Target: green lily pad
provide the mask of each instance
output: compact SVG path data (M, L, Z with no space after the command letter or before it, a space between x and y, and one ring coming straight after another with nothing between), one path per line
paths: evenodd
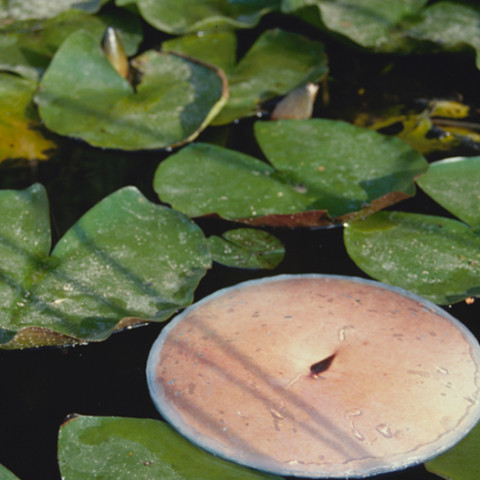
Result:
M219 32L204 32L186 35L167 40L162 43L162 50L170 52L177 52L216 66L221 69L227 74L233 70L236 63L237 37L235 32L225 31Z
M122 7L129 11L134 13L140 15L139 9L138 9L137 5L136 0L115 0L115 5L119 7Z
M4 466L0 465L0 478L3 480L19 480L19 478L6 468Z
M414 177L427 169L428 165L422 156L398 139L386 137L375 132L338 121L315 119L311 120L285 120L274 122L256 122L255 135L263 151L274 167L248 156L220 147L203 144L192 145L169 157L158 167L154 180L154 187L161 199L191 217L215 214L227 219L241 220L254 225L297 226L318 226L332 223L332 219L325 217L326 211L339 222L376 211L415 193Z
M480 477L480 463L478 454L480 443L480 424L477 425L464 439L451 449L445 453L425 463L425 466L427 470L447 480L478 480Z
M16 166L35 161L47 160L56 147L55 143L42 134L40 122L33 101L33 96L37 87L37 82L2 73L0 77L0 166Z
M119 3L136 4L141 14L145 20L159 30L173 34L181 34L203 30L212 30L222 28L250 28L256 25L263 15L279 7L280 0L211 0L207 1L187 0L137 0L128 2L123 1Z
M35 185L24 191L0 190L0 201L2 213L0 228L0 342L3 347L12 348L50 344L105 340L115 329L146 321L163 321L178 309L191 303L194 289L210 264L211 259L204 236L200 229L180 213L151 203L134 187L126 187L108 196L83 216L59 241L50 256L50 234L47 197L43 187Z
M417 180L417 184L431 197L450 212L475 229L480 230L480 193L479 189L480 181L480 157L459 157L446 159L431 163L428 171Z
M327 209L332 217L338 217L354 211L360 210L377 199L392 192L403 192L406 196L415 194L414 177L428 169L428 165L424 158L417 152L398 139L384 136L366 129L356 127L345 122L320 119L310 120L284 120L273 122L256 122L255 133L258 142L265 155L275 168L283 174L290 184L302 185L310 196L317 199L312 207Z
M155 479L174 480L281 480L280 477L261 473L220 459L193 445L164 422L148 419L109 417L73 416L60 427L58 446L58 461L63 480L99 479L104 480L150 480Z
M74 9L89 13L95 13L109 0L89 0L85 1L71 0L5 0L0 6L0 22L7 23L4 21L38 19L51 18L67 10Z
M279 239L265 231L247 228L241 228L227 231L223 233L221 237L217 236L212 236L207 239L208 246L212 255L213 259L217 262L228 266L240 268L251 268L274 269L283 259L285 254L285 250L282 243Z
M235 66L236 50L236 41L233 33L206 33L201 36L188 36L163 43L163 49L178 51L215 65L224 70L228 80L229 90L229 99L227 104L211 124L222 125L243 117L255 115L260 109L260 103L280 95L284 95L304 83L320 81L328 72L327 61L323 44L308 39L300 35L277 29L264 32L240 61Z
M143 36L138 18L121 10L116 11L115 14L101 14L94 16L78 11L70 10L50 19L42 21L35 20L14 22L3 29L0 38L0 48L2 52L0 59L0 69L13 72L36 81L49 64L55 52L67 37L81 28L97 38L99 43L107 26L112 26L117 30L127 55L131 56L135 54Z
M344 234L344 240L349 255L359 267L369 275L377 280L409 290L439 304L446 304L460 301L470 296L480 295L480 236L475 234L467 225L455 220L437 216L396 212L379 212L367 219L353 222L346 227Z
M200 133L223 106L226 95L226 83L222 75L215 69L176 55L163 53L152 50L146 52L133 60L133 65L141 74L141 80L135 89L117 73L99 48L98 40L86 32L78 31L67 38L55 55L40 84L39 91L35 98L39 108L40 115L48 128L60 134L82 139L95 146L131 150L163 148L188 142Z
M430 6L423 11L418 22L404 33L418 40L432 42L436 44L439 49L444 49L456 51L470 47L474 49L476 53L476 62L477 68L480 68L480 7L473 3L457 1L441 1Z
M229 220L281 213L286 214L300 212L306 209L313 199L277 178L274 169L266 163L236 151L213 145L199 143L188 146L168 158L159 165L154 177L154 187L162 201L170 203L176 209L191 217L196 217L215 213Z
M298 12L307 7L316 7L319 15L319 19L314 19L313 23L326 29L349 39L363 47L372 49L376 51L408 51L411 47L407 42L401 27L403 22L418 14L427 2L427 0L399 0L388 2L381 0L363 0L359 2L355 0L334 1L326 0L282 0L282 10L287 13ZM308 14L311 18L311 9Z

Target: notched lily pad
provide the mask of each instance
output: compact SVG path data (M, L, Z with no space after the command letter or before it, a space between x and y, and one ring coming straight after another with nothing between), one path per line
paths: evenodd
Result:
M431 197L450 212L475 229L480 231L480 193L479 189L480 181L480 156L475 157L458 157L446 159L431 163L428 171L417 180L417 184Z
M23 79L11 74L1 73L0 78L0 166L19 166L36 161L42 161L47 160L56 148L55 142L42 134L41 125L33 101L33 96L37 87L37 83L31 80Z
M0 224L0 342L4 348L17 348L53 344L104 340L116 329L141 322L165 320L178 309L191 303L194 289L210 264L211 259L204 236L200 229L180 213L151 203L135 187L126 187L108 196L89 211L60 239L50 255L50 232L46 192L39 184L22 191L5 190L0 192L1 219Z
M396 212L379 212L364 220L352 222L345 229L344 238L347 251L358 267L377 280L404 288L439 304L446 304L460 301L468 297L480 295L480 236L475 234L467 225L455 220L437 216Z
M80 31L71 35L60 47L41 81L39 91L35 98L39 108L40 115L48 128L60 134L82 139L95 146L132 150L164 148L185 143L195 138L218 112L225 102L228 94L225 80L221 71L180 56L150 50L132 60L132 66L141 74L140 82L135 88L126 80L119 75L101 51L97 40L86 32Z
M338 121L314 119L310 120L285 120L274 122L256 122L255 134L261 148L272 165L228 149L205 144L192 145L171 156L158 167L153 185L161 199L191 217L216 214L226 219L242 221L251 225L290 226L320 226L347 221L360 216L367 216L415 193L414 178L427 169L428 165L422 156L398 139L388 137Z
M58 450L58 461L63 480L101 479L106 480L150 480L154 478L165 480L282 480L278 477L262 473L228 462L193 445L164 422L148 419L109 417L74 416L64 423L59 431Z
M203 30L210 30L230 28L250 28L255 26L263 15L278 8L281 0L210 0L206 2L195 0L131 0L128 4L135 4L145 20L159 30L173 34L181 34ZM117 3L126 3L125 0Z
M236 38L234 33L205 33L200 37L192 35L163 42L162 49L178 51L216 65L225 71L228 80L230 97L226 105L211 123L215 125L222 125L244 117L254 115L260 111L261 103L278 96L283 95L305 83L318 81L328 74L327 58L322 43L310 40L300 35L282 30L276 29L263 33L239 62L235 64L236 54Z
M245 228L226 231L221 237L217 236L212 236L207 239L208 245L213 259L217 262L228 266L240 268L251 268L274 269L283 259L285 254L285 250L281 241L273 235L265 231Z

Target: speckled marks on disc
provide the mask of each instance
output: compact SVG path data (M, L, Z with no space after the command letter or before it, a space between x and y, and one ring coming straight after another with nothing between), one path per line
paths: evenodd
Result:
M336 276L307 275L303 276L283 276L248 282L216 293L184 311L162 333L151 350L147 370L150 392L161 414L190 440L222 457L273 473L312 477L364 476L397 469L424 461L451 446L466 434L480 417L479 345L465 327L434 304L398 289L362 279ZM317 376L310 367L325 359L322 370Z

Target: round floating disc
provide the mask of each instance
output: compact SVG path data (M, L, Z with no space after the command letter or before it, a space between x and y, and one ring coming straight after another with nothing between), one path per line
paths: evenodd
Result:
M395 470L423 462L449 448L466 435L480 417L480 348L475 338L462 324L435 305L413 294L372 281L349 277L318 275L287 275L246 282L217 292L185 310L164 329L151 350L147 367L149 389L159 411L179 432L196 444L215 454L238 463L277 474L311 477L362 477Z

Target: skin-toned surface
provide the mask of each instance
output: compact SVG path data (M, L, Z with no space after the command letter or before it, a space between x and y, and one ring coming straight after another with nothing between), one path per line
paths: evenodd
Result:
M468 330L438 307L415 296L375 282L345 277L310 275L306 276L284 276L249 282L218 292L189 308L164 329L151 351L147 371L151 394L161 414L190 440L212 452L237 462L274 473L312 477L360 477L401 468L422 462L448 448L465 435L480 417L479 345Z

